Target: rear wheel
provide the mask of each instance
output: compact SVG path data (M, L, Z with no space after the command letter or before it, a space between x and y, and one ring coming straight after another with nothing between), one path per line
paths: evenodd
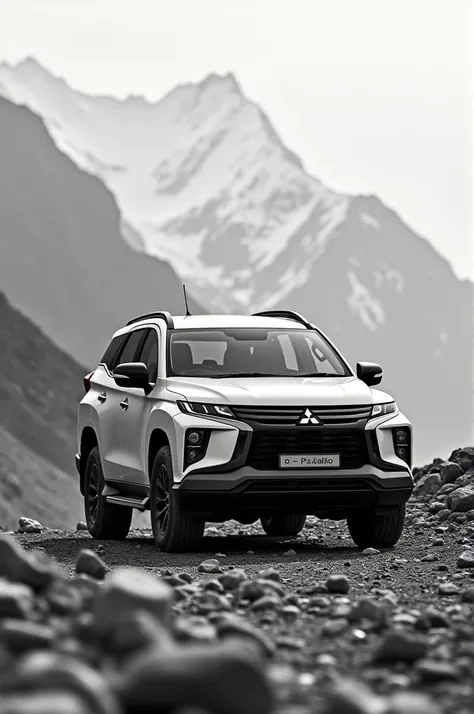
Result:
M394 546L398 541L403 531L405 516L405 504L397 506L387 507L378 511L374 509L360 511L353 514L347 518L349 532L355 544L361 548L371 547L376 548L389 548Z
M306 520L306 516L298 514L278 514L274 516L261 518L261 524L266 534L270 536L293 536L298 534L304 527Z
M86 463L84 487L84 503L86 522L90 533L93 538L99 540L121 540L126 538L129 532L133 513L133 509L108 503L102 493L105 483L99 449L96 445L90 452Z
M163 551L171 552L196 550L200 546L204 531L205 521L191 513L182 511L179 507L176 495L172 488L173 482L173 473L171 451L169 447L165 446L160 449L156 455L151 474L150 505L152 527L156 545Z

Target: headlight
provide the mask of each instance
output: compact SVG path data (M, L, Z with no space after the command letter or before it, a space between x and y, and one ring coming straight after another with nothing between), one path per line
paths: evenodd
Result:
M399 411L396 402L388 402L390 403L378 404L373 406L371 414L371 418L378 417L390 414L394 414Z
M215 405L178 401L177 404L180 410L185 413L201 415L205 415L228 418L235 419L234 415L229 407L220 405Z

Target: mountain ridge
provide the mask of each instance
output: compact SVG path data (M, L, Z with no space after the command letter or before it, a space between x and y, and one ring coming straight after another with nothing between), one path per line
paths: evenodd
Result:
M61 347L85 365L94 366L112 334L130 318L154 309L182 310L184 305L181 282L167 263L138 252L121 238L122 219L112 194L99 178L83 172L55 146L41 119L25 107L20 107L0 97L0 153L3 159L0 174L0 284L11 302L38 325ZM190 298L192 309L201 313L201 308Z
M123 156L110 155L111 151L117 151L117 145L122 148L122 135L139 137L141 131L133 131L133 124L129 123L120 133L120 141L116 141L116 146L102 150L108 140L99 141L100 147L84 146L85 140L81 133L88 122L103 125L100 115L91 119L91 108L83 106L83 100L94 102L110 101L81 93L73 100L74 91L63 81L59 87L46 69L33 62L0 68L0 79L3 83L4 91L12 101L25 103L34 111L43 116L58 147L70 155L79 166L101 177L118 198L122 213L139 233L148 237L148 251L171 260L181 273L191 277L196 273L196 265L193 257L183 266L182 253L196 252L196 241L177 236L175 241L168 240L168 227L183 218L183 213L193 212L194 196L188 196L187 207L179 206L177 211L167 210L158 222L155 218L149 219L158 203L163 209L163 202L155 200L169 187L172 176L167 177L166 172L173 174L173 163L186 169L177 178L182 182L187 168L175 154L161 161L152 160L149 167L144 159L140 159L142 166L137 180L137 172L132 176ZM174 114L171 121L166 123L168 128L191 113L193 123L190 141L186 143L187 125L181 133L185 142L180 154L189 161L189 153L193 154L192 145L196 136L201 145L191 158L196 163L206 163L206 141L213 150L216 140L221 146L230 130L236 114L242 114L242 121L248 124L248 130L260 132L267 144L267 152L273 152L278 163L278 154L282 154L293 172L302 173L302 162L295 154L287 149L273 128L268 118L257 104L248 100L243 94L233 75L211 74L195 85L187 83L174 88L155 104L145 102L147 115L155 115L157 110ZM219 288L219 271L207 266L199 265L200 283L215 290ZM75 121L73 135L66 130L67 138L61 134L61 110L57 110L57 103L67 106L68 122ZM215 102L221 106L224 120L231 124L216 136L214 131L217 120L213 112ZM321 191L321 182L305 174L299 183L312 184L310 193L303 185L307 199ZM131 191L136 195L127 200L119 185L127 181L125 173L130 176ZM42 93L48 95L52 104L47 111L40 106ZM204 132L195 131L202 123L202 112L211 117ZM160 127L147 119L147 129L160 135ZM155 182L143 179L145 169L158 178ZM120 100L116 107L123 111L128 100ZM132 108L128 105L125 120L129 121ZM168 250L173 241L177 247L175 252ZM31 83L31 92L24 91L27 83ZM301 189L291 193L301 198ZM244 206L243 213L256 209ZM191 183L192 176L187 176L187 186ZM123 168L117 174L113 166ZM271 212L272 197L267 201ZM187 215L186 221L192 220L192 215ZM97 112L109 110L102 107ZM241 200L236 196L236 206ZM166 226L164 235L160 228ZM245 166L239 173L245 173ZM232 213L232 206L226 211ZM201 180L202 187L207 181ZM212 244L207 252L212 252ZM210 199L213 191L208 192Z
M221 74L212 72L196 83L189 82L181 83L168 91L164 96L153 102L142 96L139 97L141 103L150 111L155 111L183 92L200 93L207 88L221 88L230 85L229 94L237 96L240 104L255 110L268 135L283 152L286 157L304 174L306 181L312 184L313 199L317 204L317 193L321 191L321 181L306 170L302 161L296 154L286 147L265 112L254 101L248 100L233 72ZM203 285L198 286L197 293L210 287L219 289L219 278L209 266L196 266L192 259L188 264L182 262L182 246L189 247L182 235L178 236L182 241L175 251L169 249L168 231L182 227L182 222L185 221L185 228L193 216L183 217L183 211L178 211L173 217L165 216L161 224L165 226L165 236L160 238L160 226L137 222L131 220L129 207L121 205L122 213L140 235L153 235L153 240L145 240L146 251L161 257L168 258L181 275L192 277L198 267L209 274ZM122 107L137 100L137 96L130 94L123 98L103 94L95 95L74 89L64 78L57 78L42 64L32 57L16 64L0 63L0 82L3 75L4 94L9 92L5 76L11 80L19 71L29 70L30 75L39 75L42 81L46 80L53 86L56 80L61 82L68 95L77 95L84 100L112 102ZM128 170L118 161L111 165L106 160L103 164L95 157L93 166L89 165L88 170L99 176L119 199L120 204L120 188L113 186L113 178L110 174L119 169L123 171ZM338 197L348 200L364 196L364 194L342 194L333 189L324 189L325 195L331 199ZM32 109L43 116L48 113L39 106L39 99ZM87 168L85 164L90 163L93 153L89 152L82 160L83 168ZM57 146L67 153L74 154L72 146L61 146L59 141ZM27 104L35 104L32 98L23 96L23 101ZM254 308L260 305L258 299L248 307ZM54 135L54 126L50 126L53 137L57 142L58 137ZM429 240L417 234L413 234L418 239ZM23 79L24 84L31 80L31 76ZM237 284L235 288L240 294L241 287ZM79 162L78 156L73 156L73 161ZM182 111L187 111L190 107L184 106ZM384 204L387 210L393 210L388 205ZM228 292L229 285L225 284L225 291ZM441 254L432 246L434 253ZM48 120L53 124L51 115ZM243 301L236 299L236 304ZM302 205L309 205L308 201ZM171 234L175 240L176 235ZM236 282L239 283L239 275Z
M448 452L461 440L468 444L472 436L472 340L472 282L458 280L451 265L425 238L414 233L396 211L372 194L348 195L329 189L305 171L303 161L292 159L262 109L225 78L211 75L198 84L187 83L174 88L156 103L107 100L75 95L74 90L57 84L51 76L37 81L0 67L0 82L16 103L26 103L43 118L57 147L78 166L98 177L115 197L120 211L122 236L137 249L168 260L187 284L190 294L214 311L249 312L265 308L289 308L303 313L334 339L352 362L378 358L385 370L387 387L415 423L417 461L429 461L433 440ZM445 416L435 416L435 405Z
M216 82L220 83L230 79L230 83L247 103L257 108L262 116L270 134L274 136L276 140L301 169L306 173L308 177L319 182L319 179L306 169L302 160L298 155L286 146L274 128L268 116L255 101L248 99L234 73L230 71L222 73L210 72L197 82L182 82L169 89L164 95L153 101L142 95L130 93L121 97L105 93L96 94L77 89L63 76L55 74L36 58L29 56L15 63L0 62L0 74L2 69L13 73L25 67L31 67L34 71L39 72L42 76L54 81L58 81L66 87L68 91L85 99L102 100L123 104L140 100L150 109L155 108L180 90L196 89ZM331 194L344 196L350 199L359 198L376 198L383 204L387 211L393 211L402 221L406 222L400 211L393 208L375 194L366 194L362 192L346 192L342 193L333 188L328 189ZM455 272L449 260L434 247L426 236L416 233L416 238L428 241L435 252L448 262L455 276ZM4 85L4 92L8 93L8 87Z

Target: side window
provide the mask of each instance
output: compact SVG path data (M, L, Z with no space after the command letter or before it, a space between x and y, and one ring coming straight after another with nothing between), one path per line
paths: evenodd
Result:
M142 338L147 330L139 329L128 334L127 339L121 351L117 355L116 359L114 361L114 367L118 364L131 362L135 361L135 354Z
M148 368L151 382L155 383L157 379L158 363L158 341L156 331L152 329L150 329L145 340L136 361L143 362Z
M127 334L123 334L112 339L100 361L100 363L105 364L110 372L113 370L114 359L118 353L127 338Z

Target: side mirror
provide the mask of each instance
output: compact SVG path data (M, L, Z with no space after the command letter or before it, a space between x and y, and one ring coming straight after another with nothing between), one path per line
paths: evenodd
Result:
M113 376L114 380L118 386L133 388L143 388L146 392L148 389L150 379L148 369L144 363L138 362L121 363L114 369Z
M368 387L374 386L378 384L382 381L383 375L383 370L378 364L369 362L358 362L356 366L356 370L357 378L364 382Z

